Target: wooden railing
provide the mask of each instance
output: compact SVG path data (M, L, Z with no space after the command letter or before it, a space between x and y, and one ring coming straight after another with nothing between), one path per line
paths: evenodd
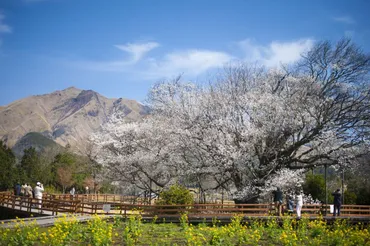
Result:
M67 195L46 195L42 200L42 207L38 208L39 203L38 199L15 196L9 193L0 193L0 205L9 208L31 212L35 208L40 212L49 211L53 215L60 213L98 214L117 214L126 215L139 213L146 216L151 217L155 216L159 217L177 217L182 213L186 212L189 217L200 217L204 218L223 217L238 215L250 217L257 216L267 216L275 214L275 209L273 204L203 204L181 205L157 205L133 204L128 197L109 195L100 195L94 198L93 195L77 195L73 196ZM341 216L360 217L370 217L370 205L343 205L341 209ZM329 215L330 205L315 205L305 204L302 209L302 213L311 216L325 215L325 211Z
M25 211L31 213L33 212L38 213L43 213L47 211L51 212L51 215L56 215L60 212L61 213L76 213L79 207L80 201L66 200L53 199L47 198L43 198L40 204L40 200L35 198L25 197L19 196L15 196L9 193L8 194L4 193L0 193L0 206L10 208L16 210Z
M82 202L111 202L115 203L117 202L133 204L140 204L145 203L144 198L135 196L124 196L112 194L76 194L72 196L73 195L67 194L44 194L45 199L46 198L54 199L67 200L78 200Z

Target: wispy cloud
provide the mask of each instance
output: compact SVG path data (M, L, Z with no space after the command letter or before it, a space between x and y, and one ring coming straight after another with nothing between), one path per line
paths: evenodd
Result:
M210 69L221 67L226 63L230 62L233 58L232 56L224 52L216 51L191 49L189 50L174 52L166 54L163 58L157 59L152 59L148 60L148 68L147 77L155 78L156 77L171 76L183 73L188 76L197 76L205 72Z
M272 42L267 45L258 45L249 39L237 42L238 52L238 56L233 56L230 52L223 51L200 49L186 49L169 52L156 56L149 56L148 52L161 45L155 42L143 43L130 43L123 45L115 45L117 48L130 54L129 58L125 59L105 61L78 61L72 62L68 61L68 64L72 64L81 68L92 70L101 71L122 72L122 73L135 75L135 78L142 79L157 79L174 76L182 73L186 76L191 77L195 77L201 75L209 70L221 67L230 62L240 60L251 62L257 61L262 64L269 67L278 66L295 62L301 58L301 54L311 48L314 41L311 39L304 39L288 42L280 42L276 41Z
M125 51L131 54L131 63L135 63L142 59L145 55L147 53L153 49L159 47L159 44L155 42L149 42L147 43L128 43L124 45L116 45L114 46L123 51Z
M348 16L340 16L336 17L333 17L332 19L333 21L342 23L347 24L355 24L356 22L352 17Z
M0 47L1 47L3 42L2 41L1 36L2 38L2 34L9 33L13 32L12 31L12 28L8 25L4 23L5 16L2 12L1 14L1 8L0 10Z
M268 67L277 66L284 64L288 64L293 63L297 61L301 58L301 54L311 48L314 42L312 39L301 39L296 41L288 42L284 42L274 41L269 44L264 46L256 44L250 39L248 39L238 42L238 46L243 50L244 54L244 60L251 61L257 61Z
M189 49L166 53L157 57L144 57L148 52L153 49L160 46L160 43L150 42L151 43L139 44L132 43L124 45L116 45L115 47L131 54L130 58L126 59L107 61L79 61L73 62L73 64L86 69L104 71L120 72L133 73L137 76L147 79L155 79L177 75L183 73L189 76L196 76L210 69L220 67L234 58L228 53L218 51L194 49Z
M1 13L0 14L0 33L11 33L12 31L11 27L8 25L4 23L5 15Z

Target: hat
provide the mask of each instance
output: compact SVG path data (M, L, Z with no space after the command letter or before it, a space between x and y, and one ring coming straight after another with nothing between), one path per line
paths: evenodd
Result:
M38 185L38 186L42 184L39 182L38 181L36 185Z

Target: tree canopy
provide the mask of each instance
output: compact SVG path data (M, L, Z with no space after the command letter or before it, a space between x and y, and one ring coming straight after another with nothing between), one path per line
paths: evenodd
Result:
M14 187L15 183L16 182L20 182L16 180L18 176L17 175L16 166L15 168L16 159L10 148L3 143L4 142L0 140L0 190L6 190L12 187Z
M214 189L222 187L233 190L235 199L245 202L255 201L265 190L274 175L301 176L304 169L322 165L353 165L356 157L368 151L370 106L370 83L369 78L370 56L364 53L349 40L344 39L333 45L329 42L319 42L308 52L303 54L300 62L288 68L270 69L242 64L231 64L215 80L206 85L198 85L182 81L180 77L173 80L156 84L149 93L148 100L152 114L141 122L133 123L124 123L118 112L105 126L102 132L94 136L94 140L99 148L100 154L96 160L107 168L109 174L119 180L146 187L151 181L162 187L170 185L179 180L190 178L201 181L207 180L207 186ZM286 178L275 178L275 186L281 186Z

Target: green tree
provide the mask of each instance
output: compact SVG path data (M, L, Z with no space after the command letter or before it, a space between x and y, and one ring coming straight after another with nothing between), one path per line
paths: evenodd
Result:
M16 159L13 153L10 148L7 147L4 142L0 140L0 190L6 190L14 186L17 178L15 165L16 161Z
M345 191L344 198L344 203L347 204L351 204L366 205L370 204L370 182L367 177L365 178L360 175L347 174L346 185L347 183L347 190Z
M24 154L21 160L20 167L19 165L20 171L20 175L22 179L22 181L29 183L34 183L38 181L43 182L44 182L43 174L42 169L40 165L40 160L39 155L35 148L34 147L30 147L30 148L24 150Z
M52 174L54 175L53 180L55 186L61 188L65 192L67 188L73 185L77 189L75 190L84 191L84 182L89 175L90 175L87 163L86 157L77 155L68 151L64 152L56 155L52 164Z
M76 161L75 156L75 155L69 152L64 152L56 155L52 164L52 168L53 180L55 186L57 186L65 193L67 187L73 184L73 180L72 179Z
M311 196L315 199L319 200L323 202L325 201L325 180L322 174L307 174L306 177L306 179L303 185L303 189L305 194L311 194Z
M61 151L59 147L49 146L45 148L39 154L39 162L40 168L42 171L42 183L50 187L50 186L54 186L55 189L54 177L55 179L55 171L53 174L53 166L52 164L54 160L56 155L60 153Z

